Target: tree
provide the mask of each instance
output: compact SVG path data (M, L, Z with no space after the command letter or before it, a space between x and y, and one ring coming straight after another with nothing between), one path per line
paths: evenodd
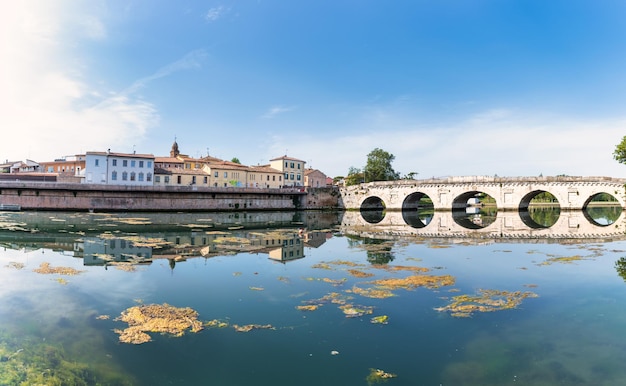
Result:
M359 169L355 167L351 166L348 171L348 175L345 179L345 185L348 186L355 185L360 183L363 182L363 174L360 169Z
M231 160L231 162L238 164L241 164L240 160L236 157L233 157Z
M619 144L617 145L613 154L614 159L620 163L622 164L626 164L626 136L624 136Z
M363 171L364 175L364 182L379 181L387 181L399 179L399 174L393 168L391 164L395 158L395 156L379 148L376 148L370 152L367 157L367 163Z

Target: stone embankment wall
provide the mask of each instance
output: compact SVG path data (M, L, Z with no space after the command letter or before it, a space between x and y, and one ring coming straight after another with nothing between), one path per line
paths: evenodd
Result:
M243 211L266 210L296 210L305 209L304 205L308 193L300 189L205 188L193 186L151 187L112 186L100 185L29 182L0 182L0 204L9 205L18 205L24 210L65 210L88 211ZM315 209L312 205L306 209Z
M322 209L342 209L340 206L340 190L336 187L326 187L322 188L307 188L307 195L303 197L303 204L302 202L303 209L309 209L313 210Z

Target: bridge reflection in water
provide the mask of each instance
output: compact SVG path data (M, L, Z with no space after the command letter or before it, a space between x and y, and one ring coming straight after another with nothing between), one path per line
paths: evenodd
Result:
M401 211L368 210L358 211L348 211L344 213L341 228L344 233L362 236L377 237L415 236L429 238L475 238L512 239L617 239L626 238L626 220L621 208L608 206L578 210L559 211L558 207L534 208L523 211L498 211L494 208L488 209L470 207L465 210L447 211L421 210Z

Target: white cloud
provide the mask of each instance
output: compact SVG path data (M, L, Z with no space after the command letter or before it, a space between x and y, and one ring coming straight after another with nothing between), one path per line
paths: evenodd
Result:
M294 110L294 107L278 106L273 106L266 112L261 116L261 118L266 119L272 119L276 117L278 115Z
M130 151L133 145L141 143L148 130L159 123L158 110L149 102L142 99L135 93L150 82L178 71L198 67L205 54L202 50L194 51L177 61L161 68L153 74L137 81L121 92L103 91L98 83L90 83L90 77L82 71L83 59L79 52L86 42L77 37L67 37L79 30L86 39L106 39L106 25L98 17L97 6L86 10L77 9L73 2L57 1L26 1L6 2L0 5L0 54L3 59L0 63L0 126L2 130L2 139L0 143L0 161L31 159L43 161L87 151L111 148L120 151Z
M267 153L268 157L283 153L285 148L289 148L289 155L308 161L315 167L332 176L345 175L351 165L360 168L365 165L368 153L375 148L381 148L395 155L394 169L403 173L418 172L418 179L451 175L480 175L525 176L565 174L569 175L626 177L626 166L619 164L611 158L615 146L623 137L626 118L597 121L578 121L531 112L515 112L509 109L498 109L483 112L444 127L426 124L377 122L370 125L358 124L351 128L343 127L328 130L332 135L295 134L293 129L290 135L275 137Z
M209 9L205 15L205 19L209 22L214 22L218 20L224 16L229 10L229 9L223 6L218 6L210 9Z

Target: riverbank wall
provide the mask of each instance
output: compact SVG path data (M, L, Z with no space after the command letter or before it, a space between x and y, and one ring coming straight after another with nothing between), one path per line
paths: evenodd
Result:
M32 182L4 182L0 183L0 205L17 206L24 210L89 211L227 211L284 210L339 209L339 192L332 188L306 189L298 188L272 189L242 188L216 188L193 186L150 186L146 187L66 183Z

